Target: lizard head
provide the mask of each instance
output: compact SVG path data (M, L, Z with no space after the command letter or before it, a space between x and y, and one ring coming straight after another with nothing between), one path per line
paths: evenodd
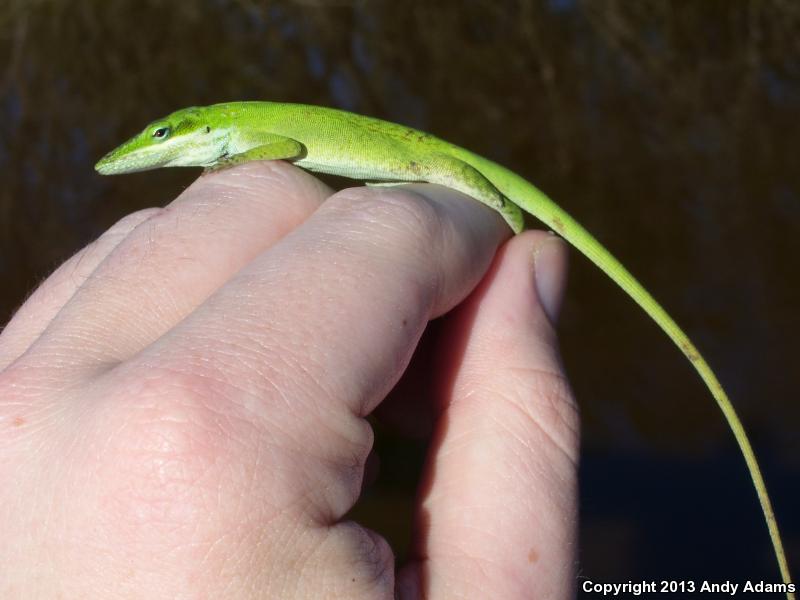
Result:
M96 163L95 168L99 173L106 175L128 173L170 166L207 166L212 164L225 153L227 133L212 126L207 117L207 111L203 108L192 107L177 111L151 123L141 132L107 154Z

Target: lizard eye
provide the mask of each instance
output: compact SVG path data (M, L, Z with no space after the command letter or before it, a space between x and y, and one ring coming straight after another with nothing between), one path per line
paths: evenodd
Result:
M169 127L159 127L152 132L152 137L160 139L166 138L169 134Z

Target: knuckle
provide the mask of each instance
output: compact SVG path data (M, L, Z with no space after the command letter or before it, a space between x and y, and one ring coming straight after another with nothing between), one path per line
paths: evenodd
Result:
M209 379L199 374L159 370L154 374L125 381L115 381L117 390L107 404L109 419L119 421L108 429L116 432L109 444L120 455L126 455L132 459L126 462L144 478L166 476L174 482L184 481L190 483L215 460L225 440L233 441L242 437L236 434L237 424L222 418L216 405L219 391Z
M427 246L438 241L442 233L442 215L436 204L422 195L404 187L382 188L362 188L347 189L334 195L327 203L331 209L336 211L349 221L379 228L384 233L399 235L413 244L421 244Z
M134 377L113 377L95 390L100 400L82 416L82 428L86 431L90 446L102 448L102 453L78 454L76 471L95 473L110 512L118 517L120 526L137 528L141 526L193 527L220 495L220 480L232 455L243 440L242 431L231 419L223 417L215 407L215 390L204 378L189 374L159 370L142 377L141 371Z
M577 441L579 437L579 409L566 376L560 372L539 369L525 378L530 384L525 398L517 402L519 407L526 415L532 424L545 434L562 453L573 462L577 462Z
M488 387L478 385L477 394L471 394L473 402L490 395L499 404L496 414L505 416L500 419L507 426L519 431L522 438L527 439L531 433L540 439L543 435L550 446L572 463L577 463L580 421L578 408L568 381L563 372L547 369L520 366L503 370L502 377L492 378Z
M106 236L123 236L127 234L144 222L157 217L168 210L161 207L151 207L138 210L123 217L108 229L101 237Z
M449 253L444 222L438 206L423 196L411 190L399 188L385 189L355 188L337 194L326 203L327 209L334 211L333 224L337 231L347 231L359 253L370 256L370 260L391 260L397 280L406 283L405 288L415 299L414 306L428 306L441 296L446 278L442 266ZM335 221L346 220L346 225Z
M351 577L344 579L342 588L335 590L331 597L352 598L394 598L394 555L387 541L376 533L351 521L344 521L333 527L327 542L322 545L322 550L335 561L331 566L337 570L352 573Z

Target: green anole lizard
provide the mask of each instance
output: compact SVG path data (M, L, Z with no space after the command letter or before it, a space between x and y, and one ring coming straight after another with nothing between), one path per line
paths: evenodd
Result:
M722 411L742 452L762 508L784 583L791 583L790 575L775 517L760 469L743 426L726 394L710 367L687 336L670 316L616 258L573 218L534 186L514 173L493 162L424 132L397 124L333 109L307 105L265 102L232 102L208 106L182 109L150 124L140 133L103 157L96 165L97 172L107 175L127 173L171 166L198 166L213 170L255 160L287 160L306 170L357 179L373 184L389 184L419 181L440 184L465 193L499 212L514 232L519 233L524 227L522 210L531 214L559 234L586 256L624 290L666 333L695 367ZM786 597L795 598L790 590Z

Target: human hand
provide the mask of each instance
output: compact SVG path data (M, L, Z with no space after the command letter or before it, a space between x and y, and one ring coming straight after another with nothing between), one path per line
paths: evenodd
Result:
M577 412L560 366L553 327L543 308L556 315L564 279L565 245L548 234L530 231L507 242L492 264L491 258L508 231L500 218L484 206L438 186L347 190L333 195L321 182L285 163L251 163L200 179L167 208L132 213L59 268L25 303L0 337L0 598L395 598L565 598L573 595L576 517ZM420 496L414 560L396 573L392 551L379 535L343 518L358 498L373 434L364 417L376 408L403 373L428 321L461 303L446 319L444 351L435 381L437 421Z

